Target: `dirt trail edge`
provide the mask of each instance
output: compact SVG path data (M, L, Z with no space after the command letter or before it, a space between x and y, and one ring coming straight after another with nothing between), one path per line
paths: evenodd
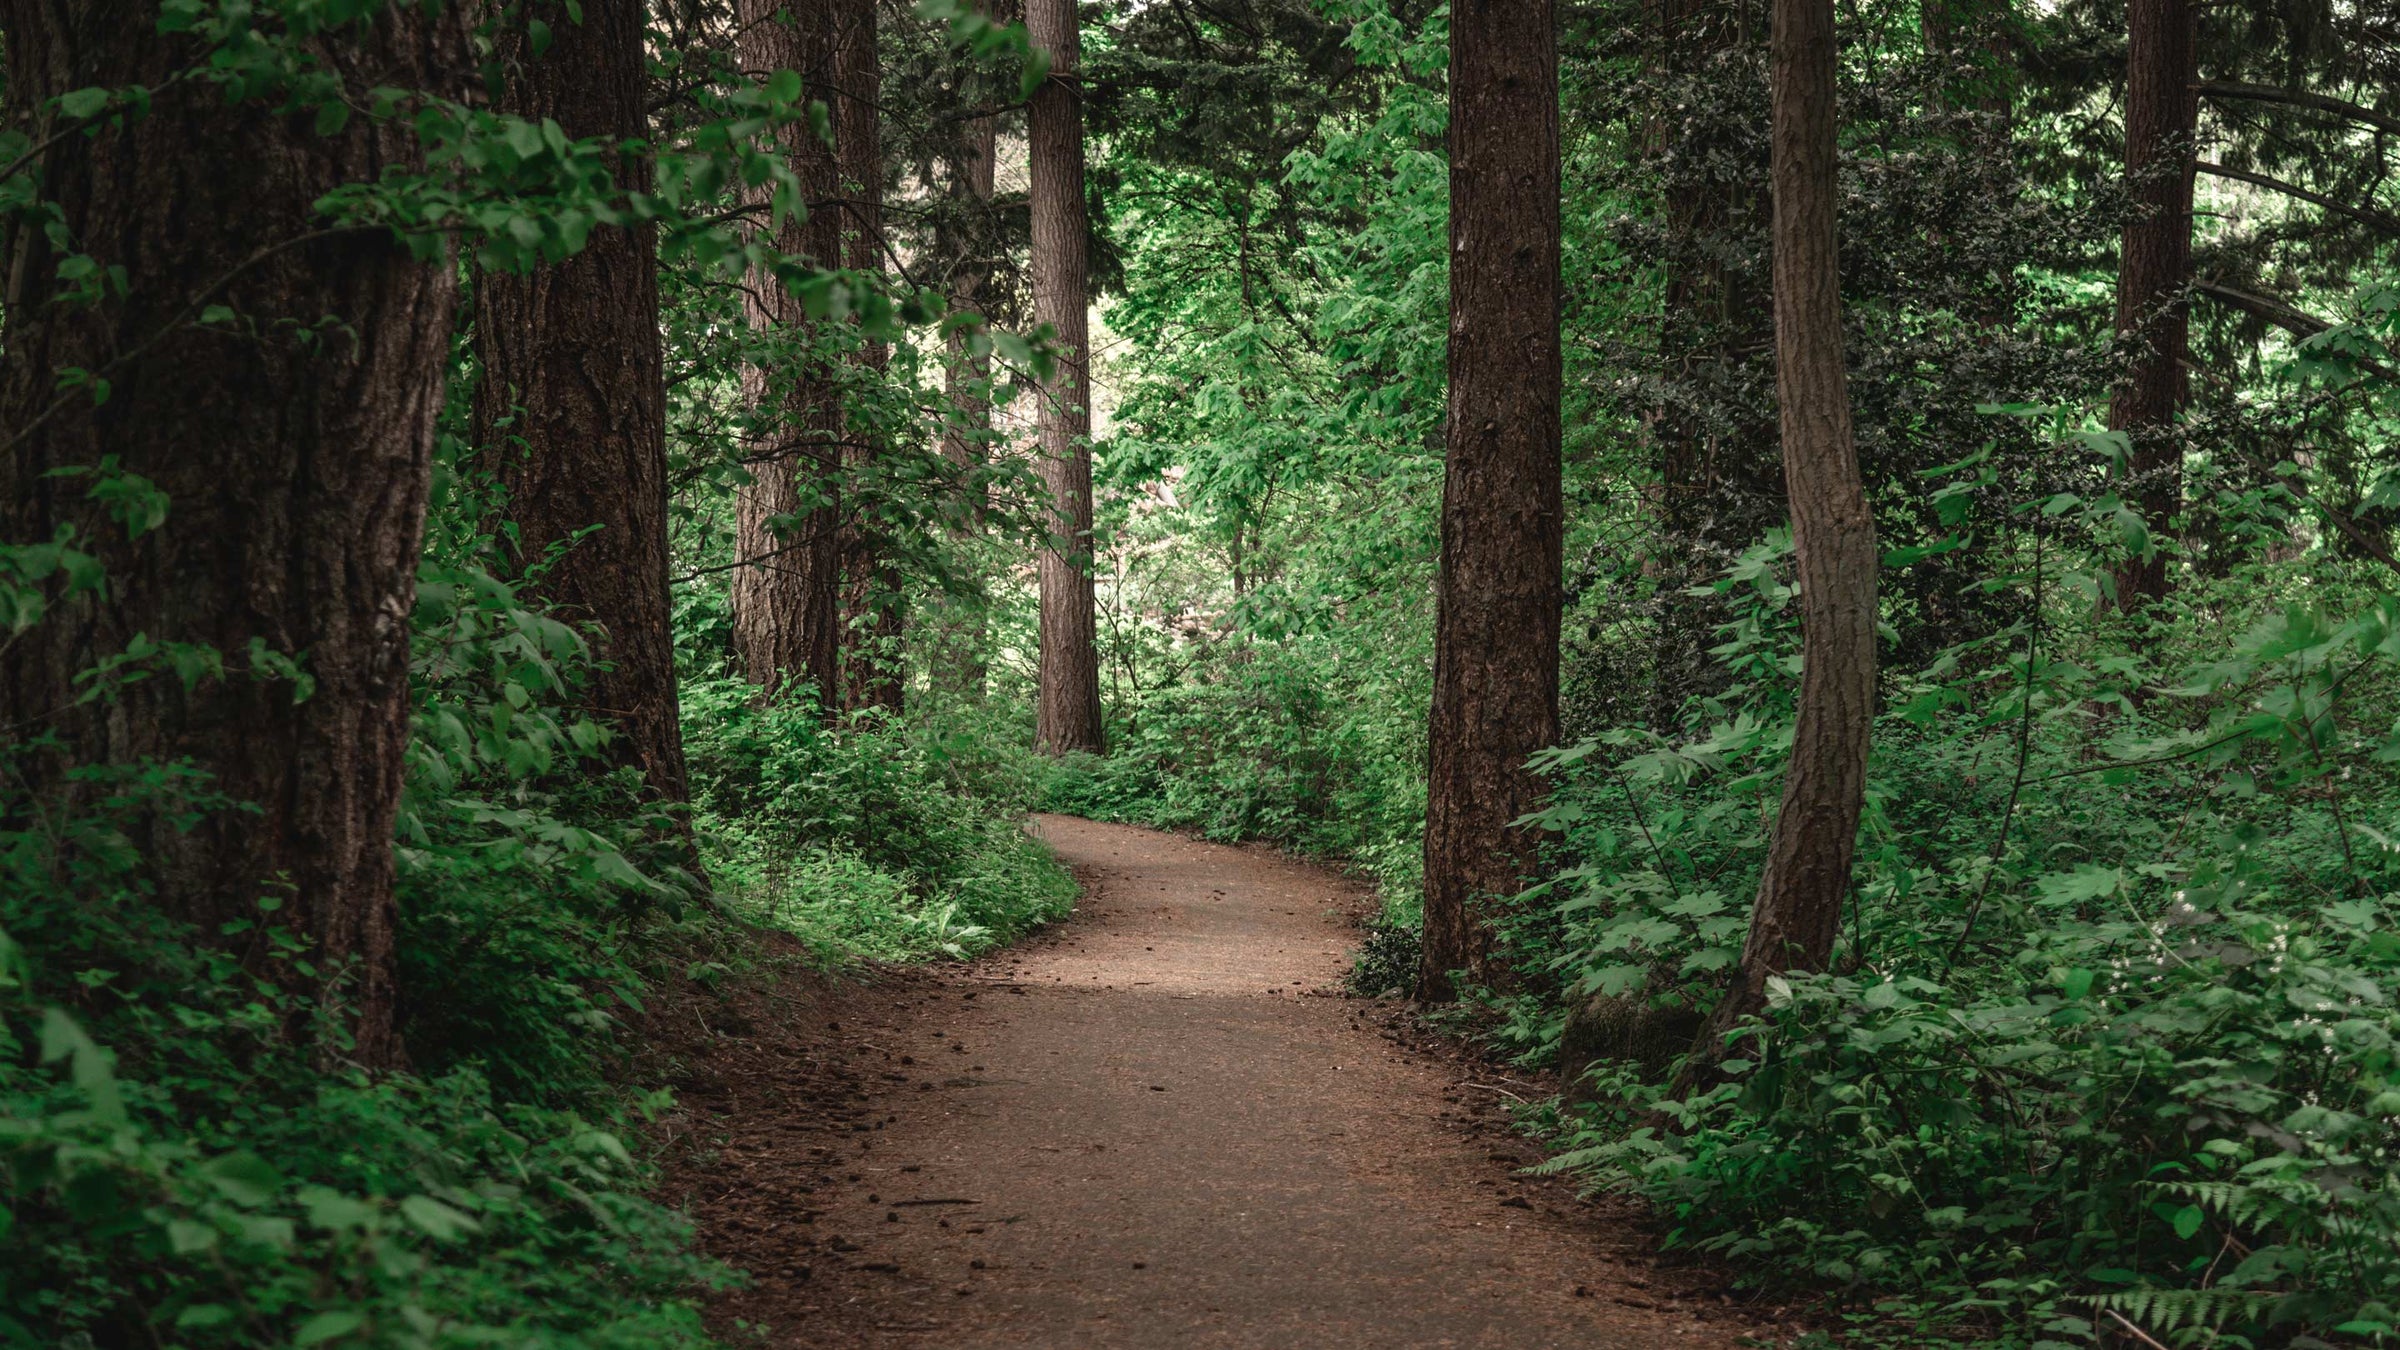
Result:
M1564 1187L1512 1175L1534 1152L1492 1125L1495 1093L1393 1042L1360 1002L1334 997L1361 897L1345 880L1262 853L1060 816L1034 826L1085 886L1078 913L1042 937L969 966L899 977L785 1017L806 1044L737 1025L735 1052L686 1088L694 1157L676 1176L711 1248L753 1272L753 1284L720 1300L716 1320L730 1335L763 1324L772 1347L1377 1347L1729 1347L1779 1343L1789 1334L1763 1309L1753 1317L1643 1259L1648 1243L1619 1213L1574 1204Z

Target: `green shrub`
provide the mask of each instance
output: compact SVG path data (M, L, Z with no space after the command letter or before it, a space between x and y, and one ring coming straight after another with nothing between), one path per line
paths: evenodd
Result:
M2191 672L2170 682L2121 661L2113 671L2025 657L2023 644L1947 653L1933 669L1898 681L1880 721L1854 896L1832 973L1776 980L1770 1010L1735 1044L1723 1084L1678 1101L1631 1064L1601 1064L1590 1086L1599 1102L1553 1165L1646 1195L1671 1219L1675 1240L1742 1260L1758 1279L1909 1301L1921 1319L1994 1344L2087 1345L2119 1315L2173 1345L2258 1346L2400 1335L2400 853L2366 826L2400 800L2389 711L2400 599L2273 612L2219 651L2159 654ZM1623 730L1552 758L1555 876L1520 900L1508 937L1535 986L1513 997L1503 1034L1533 1055L1557 1038L1557 1004L1596 993L1704 1002L1737 956L1788 738L1769 660L1680 740ZM2173 689L2135 705L2125 688Z
M194 775L144 771L86 779L112 788L48 830L0 837L0 1345L35 1347L145 1345L252 1347L266 1345L694 1347L706 1344L693 1297L723 1273L693 1253L684 1221L640 1196L650 1176L616 1131L625 1100L597 1094L597 979L638 987L600 924L574 918L557 893L522 887L485 906L479 949L426 947L456 930L418 922L404 934L406 965L420 970L453 953L492 984L472 1006L408 1024L448 1031L412 1045L421 1072L371 1076L341 1067L338 1025L148 904L140 857L115 824L136 802L167 797L195 814L232 808L207 798ZM569 1023L531 1050L501 1041L466 1044L470 1026L503 1038L557 1014ZM483 1067L506 1066L507 1091ZM587 1098L597 1116L560 1104ZM585 964L545 968L564 954Z
M972 790L993 780L977 767L987 750L971 740L917 731L870 715L829 727L804 700L758 708L749 685L718 678L688 683L685 701L697 818L713 879L746 918L796 933L828 957L859 956L882 960L974 955L1066 912L1076 894L1070 877L1020 827L1015 811Z

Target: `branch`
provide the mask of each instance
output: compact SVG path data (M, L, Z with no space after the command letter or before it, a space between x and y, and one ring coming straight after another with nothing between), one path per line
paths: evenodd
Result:
M2212 280L2197 279L2192 283L2195 291L2281 328L2304 340L2326 331L2335 325L2275 297L2260 295ZM2354 358L2358 366L2388 381L2400 381L2400 371L2363 357Z
M788 538L786 542L773 549L724 564L699 567L682 575L670 578L670 586L682 585L707 576L764 564L788 553L812 547L822 541L827 531L821 528L804 534Z
M2391 235L2400 236L2400 218L2374 209L2349 205L2286 181L2197 159L2193 165L2199 172L2260 186L2310 203Z
M2400 133L2400 118L2357 104L2319 94L2273 86L2234 82L2204 81L2193 86L2198 93L2214 98L2255 101L2301 107L2342 117L2389 132Z

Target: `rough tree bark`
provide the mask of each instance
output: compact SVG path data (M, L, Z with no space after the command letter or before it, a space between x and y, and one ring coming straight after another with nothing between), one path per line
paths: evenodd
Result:
M1454 970L1477 984L1497 979L1485 913L1489 897L1514 894L1530 869L1534 839L1509 824L1536 804L1543 787L1525 759L1557 739L1562 566L1559 130L1555 11L1549 0L1461 0L1452 18L1449 386L1425 851L1425 920L1417 996L1433 1000L1454 997Z
M737 557L747 563L732 573L734 643L745 676L771 702L799 688L810 689L821 710L839 706L841 418L838 393L824 369L793 360L745 371L745 393L759 428L745 454L754 478L737 500ZM831 86L835 31L829 0L739 0L741 64L750 71L796 70L813 100L824 100ZM774 232L773 247L825 267L838 266L843 242L836 153L801 120L785 125L778 134L810 209L805 218L787 218ZM778 330L804 342L811 326L800 301L763 268L751 276L745 311L754 330Z
M2166 539L2180 506L2181 452L2177 424L2189 392L2187 360L2195 142L2197 127L2197 11L2191 0L2129 0L2124 160L2135 212L2124 227L2115 327L2135 353L2132 366L2111 400L2110 427L2129 436L2128 501L2143 519L2154 542ZM2153 547L2147 557L2128 557L2116 570L2117 604L2128 612L2165 596L2168 586L2165 552Z
M592 712L616 729L618 761L638 768L657 797L678 802L688 795L675 677L668 562L663 369L653 227L597 230L577 256L525 275L484 272L475 287L475 346L483 372L473 400L477 444L496 457L521 558L529 564L572 542L572 554L537 581L535 590L562 618L600 626L596 652L606 667L593 671L585 697ZM571 138L646 139L645 5L639 0L585 0L580 23L555 13L549 49L536 57L521 39L512 43L507 109L530 118L553 118ZM616 181L629 192L648 190L648 160L626 154L615 164Z
M876 0L846 0L841 9L835 56L837 152L843 192L844 268L863 273L883 270L883 162L880 131L881 74L879 60ZM842 678L843 708L852 710L878 706L898 713L903 705L903 668L900 649L905 614L899 574L889 561L882 523L866 514L866 503L853 499L845 512L841 546L843 559ZM843 451L854 483L884 451L875 431L852 424ZM879 378L890 355L885 342L862 341L855 359Z
M1773 219L1777 380L1786 489L1791 505L1802 610L1803 670L1797 726L1769 854L1733 987L1712 1013L1693 1059L1713 1065L1733 1024L1764 1006L1767 980L1786 971L1820 971L1831 955L1849 882L1863 801L1876 683L1877 538L1861 485L1845 369L1837 249L1835 26L1832 0L1775 0L1773 39Z
M128 272L128 292L89 305L61 299L57 253L29 216L0 234L5 360L0 380L0 539L46 543L66 531L108 571L106 589L62 596L46 619L0 647L0 700L23 812L87 812L122 783L70 780L70 769L187 761L209 771L208 789L254 808L208 811L185 829L178 803L140 792L124 823L150 870L156 902L215 940L233 920L266 921L226 940L255 972L335 1010L350 1043L320 1042L319 1054L372 1066L396 1064L393 835L407 740L411 612L456 294L451 266L419 262L382 230L335 230L313 206L330 189L421 166L409 124L361 117L322 137L269 98L228 104L219 85L196 80L167 92L148 116L53 140L30 170L78 249ZM154 2L102 0L71 6L0 0L10 117L22 126L48 101L86 85L159 87L202 54L186 37L161 34ZM472 63L457 12L395 6L306 45L356 91L376 83L460 93ZM81 677L138 639L213 649L225 670L186 682L167 668L90 700ZM131 541L75 472L112 458L172 499L165 523ZM70 366L105 375L113 389L104 405L54 384ZM306 689L255 664L253 652L297 661ZM278 929L309 942L305 966L276 954ZM190 319L203 303L228 307L236 317L200 326Z
M1028 109L1033 286L1037 320L1052 326L1061 349L1054 376L1041 389L1039 411L1040 469L1052 497L1050 529L1055 541L1041 552L1037 744L1046 753L1104 752L1096 644L1096 608L1091 562L1093 520L1089 428L1087 223L1076 0L1027 0L1026 21L1031 43L1051 56L1051 74L1035 94Z

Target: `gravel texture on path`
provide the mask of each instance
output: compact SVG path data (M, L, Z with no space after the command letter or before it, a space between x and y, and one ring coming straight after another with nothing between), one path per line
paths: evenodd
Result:
M1660 1268L1629 1210L1579 1202L1565 1184L1515 1174L1539 1153L1505 1127L1506 1094L1539 1090L1415 1047L1395 1006L1339 996L1364 897L1353 883L1266 852L1059 816L1033 825L1084 885L1076 915L1031 941L965 966L901 974L764 1013L684 1086L691 1144L674 1177L710 1248L753 1273L751 1285L718 1301L716 1322L741 1345L740 1322L764 1329L769 1347L1391 1347L1735 1347L1787 1343L1794 1328L1725 1300L1705 1271Z

